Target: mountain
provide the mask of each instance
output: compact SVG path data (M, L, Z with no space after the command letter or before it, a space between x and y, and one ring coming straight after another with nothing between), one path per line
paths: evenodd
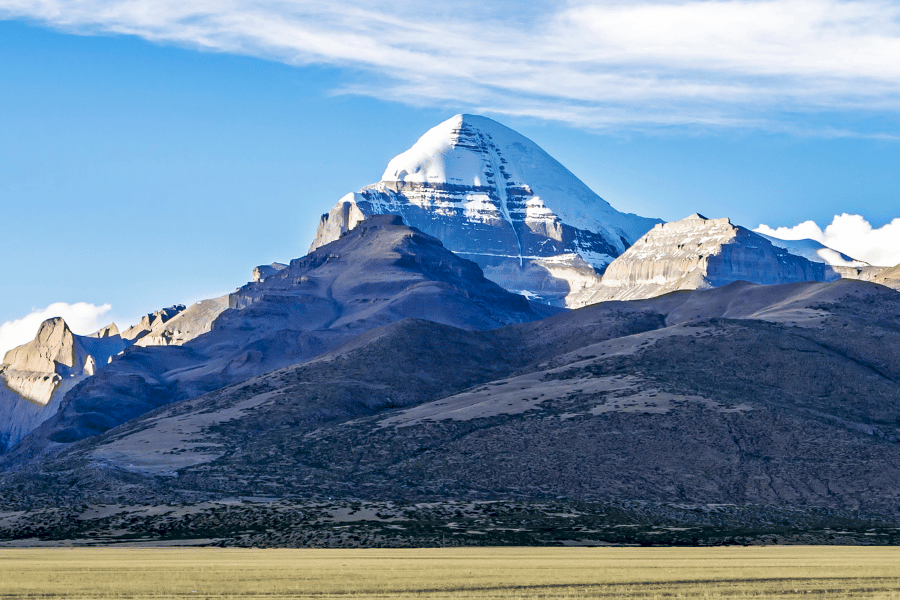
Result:
M823 263L833 267L843 267L858 268L869 267L868 263L853 258L812 239L785 240L757 232L753 232L767 240L777 247L783 248L792 254L803 257L812 262Z
M889 267L865 265L866 266L835 266L831 268L844 278L878 283L894 289L900 289L900 282L897 277L897 267Z
M900 294L868 282L844 281L761 286L743 282L629 302L608 302L530 322L481 332L418 319L400 320L369 331L313 360L278 369L190 400L170 404L24 466L0 480L0 506L6 507L0 537L107 540L197 539L237 545L377 545L587 543L772 543L779 540L812 543L892 543L900 520L897 485L900 466Z
M718 287L739 280L768 285L808 281L830 281L840 278L832 267L821 262L813 262L772 244L768 239L743 227L734 225L727 218L709 219L697 213L683 220L657 225L609 265L600 284L581 293L577 300L582 304L604 301L648 298L674 291Z
M892 267L874 266L841 253L818 242L810 239L794 240L784 240L763 234L759 234L774 245L785 249L792 254L804 257L813 262L819 262L829 265L832 271L838 274L842 278L874 282L891 288L900 290L900 278L897 274L898 267Z
M109 362L129 344L120 336L114 323L89 336L74 335L62 318L53 318L42 322L34 340L8 351L0 365L0 376L4 384L0 389L0 452L7 450L38 425L56 413L62 397L79 382L94 374L97 369Z
M95 435L164 404L196 396L289 364L302 362L338 346L367 331L404 318L421 318L467 330L480 330L539 319L561 311L507 292L484 278L478 266L447 251L437 239L405 226L397 216L377 216L367 219L348 234L260 280L246 284L224 299L205 301L185 310L178 306L162 316L148 318L143 336L103 369L67 393L58 410L1 460L7 465L18 464L40 455L57 444L66 444ZM191 331L192 339L178 343L141 346L140 341L154 335L177 337Z
M569 295L597 283L607 265L660 220L618 212L531 140L488 118L472 115L456 115L425 133L411 148L390 161L380 181L343 197L330 212L322 216L311 250L334 240L372 214L400 214L406 223L441 240L450 251L478 263L487 277L507 289L553 305L566 306Z

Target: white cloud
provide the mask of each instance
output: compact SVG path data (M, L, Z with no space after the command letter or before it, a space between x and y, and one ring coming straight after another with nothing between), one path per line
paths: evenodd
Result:
M812 239L852 257L879 266L892 266L900 264L900 217L879 228L874 228L863 216L844 213L834 217L833 221L824 230L812 221L806 221L793 227L780 227L774 229L762 223L755 231L785 240Z
M734 126L792 130L797 112L812 115L830 111L900 113L900 3L884 0L654 0L552 3L477 3L471 0L451 0L426 6L406 0L355 2L344 0L200 0L193 2L155 0L0 0L0 17L30 19L72 32L130 34L161 43L172 43L216 51L251 55L298 65L315 64L338 66L362 75L366 82L347 85L341 90L414 104L467 106L471 110L555 119L591 129L615 126ZM837 125L821 125L822 134L853 135Z
M0 360L8 350L33 340L41 323L47 319L57 317L62 317L74 333L85 335L96 331L110 322L107 316L111 309L111 305L105 304L99 306L83 302L71 304L59 302L42 309L38 309L19 319L3 323L0 327Z

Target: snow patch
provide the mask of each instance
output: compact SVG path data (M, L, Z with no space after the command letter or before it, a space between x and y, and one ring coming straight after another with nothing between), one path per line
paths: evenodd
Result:
M409 149L390 161L382 176L382 182L427 183L445 182L451 184L480 187L496 185L498 190L511 186L525 186L533 195L528 215L543 218L555 215L567 224L594 232L606 230L610 227L620 232L631 245L657 221L619 212L589 188L567 169L531 140L491 119L476 115L458 114L429 130ZM620 252L626 249L616 235L612 240L618 243ZM498 171L501 164L506 177Z

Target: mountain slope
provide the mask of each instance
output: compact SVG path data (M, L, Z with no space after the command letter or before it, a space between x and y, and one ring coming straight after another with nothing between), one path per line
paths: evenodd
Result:
M893 289L900 290L900 264L882 271L875 277L873 281L880 284Z
M757 232L753 232L771 242L774 246L782 248L795 255L804 257L812 262L820 262L835 267L846 267L861 268L869 265L863 261L858 260L835 250L821 243L811 239L785 240Z
M333 240L371 214L401 214L407 223L441 240L448 249L479 264L488 278L509 289L552 304L565 305L568 294L600 281L598 276L610 262L658 221L616 211L531 140L488 118L472 115L456 115L425 133L413 147L391 160L379 182L344 197L322 219L311 249Z
M476 265L458 257L443 248L438 240L405 226L399 216L372 217L338 241L325 246L263 280L247 284L228 297L228 309L217 314L208 331L181 345L130 347L119 358L67 394L55 416L41 425L2 461L7 465L19 464L54 447L95 435L164 404L196 396L289 364L301 362L336 347L366 331L408 317L426 319L467 330L478 330L534 320L560 310L531 303L485 279ZM177 316L167 322L177 323Z
M492 503L485 511L534 510L551 500L582 528L589 522L576 520L591 502L640 507L641 522L693 527L710 506L732 505L745 532L784 531L815 520L822 529L846 527L855 512L883 522L899 523L900 433L896 419L900 411L900 296L880 286L852 281L765 286L740 283L632 302L603 303L536 322L474 333L425 321L401 321L371 332L306 364L287 367L189 401L167 406L70 448L3 480L2 501L6 506L99 503L104 497L149 504L264 496L304 498L315 505L331 497L343 502ZM587 539L623 539L597 525L581 531ZM604 523L628 523L629 518L606 516ZM414 529L396 535L415 541ZM91 481L91 486L71 487L71 481Z
M608 267L599 286L585 290L580 296L582 304L604 301L640 299L661 295L672 291L716 287L740 280L767 285L807 281L832 281L840 277L832 267L820 262L812 262L773 244L764 237L740 226L732 225L728 219L710 219L697 214L682 220L655 226Z
M120 337L114 324L109 326L90 336L75 335L62 318L51 318L41 324L34 339L7 352L0 367L0 451L4 452L41 423L55 414L64 395L77 384L109 362L130 343Z

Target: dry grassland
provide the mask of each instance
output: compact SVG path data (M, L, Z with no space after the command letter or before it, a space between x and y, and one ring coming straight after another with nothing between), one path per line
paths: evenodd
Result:
M286 598L504 598L787 598L816 596L831 598L900 598L900 549L887 547L792 547L662 548L498 548L399 550L248 550L193 548L66 548L0 549L0 598L106 599L111 598L277 599Z

